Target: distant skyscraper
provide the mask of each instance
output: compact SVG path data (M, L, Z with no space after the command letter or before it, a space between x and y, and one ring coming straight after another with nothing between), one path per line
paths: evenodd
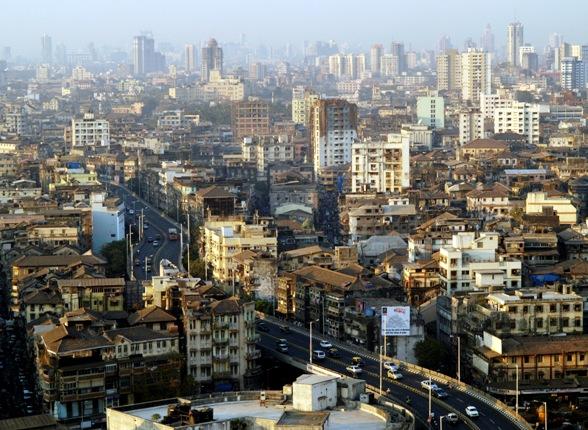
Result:
M507 34L507 61L510 65L515 67L519 66L519 48L523 45L524 41L523 26L520 22L516 22L508 25Z
M406 61L404 48L404 44L399 42L391 42L391 49L390 54L398 58L398 75L406 71Z
M196 54L196 50L195 45L191 44L186 44L185 47L185 66L186 72L190 74L194 72L196 69L196 60L195 56Z
M585 71L584 64L578 57L566 57L561 60L560 67L560 83L562 88L568 90L580 90L585 88Z
M491 54L485 52L481 50L471 49L466 52L461 54L461 77L462 99L476 103L479 102L481 94L491 94Z
M41 58L43 63L48 64L52 63L52 40L50 36L46 34L44 34L41 39Z
M466 51L469 49L473 48L477 48L477 46L473 39L470 37L464 41L464 50Z
M11 60L11 49L9 46L5 46L2 50L2 55L0 58L5 61L7 62Z
M447 35L444 35L439 39L438 44L438 52L440 53L444 53L450 49L452 48L451 40L450 39Z
M165 57L160 53L155 51L154 42L154 38L147 36L135 36L133 40L132 52L133 70L135 75L142 75L153 72L162 71L165 67Z
M461 89L461 57L458 51L454 49L450 49L442 53L437 56L437 89L441 91L455 91Z
M57 64L64 65L67 63L67 50L65 45L61 43L56 46L55 55L55 57Z
M548 45L552 48L557 49L563 42L563 38L560 34L556 33L552 33L549 37Z
M370 55L370 69L373 76L379 76L381 68L381 61L383 54L383 46L380 44L375 44L371 46Z
M490 24L487 24L481 38L480 43L480 47L485 51L491 53L493 53L495 49L494 40L494 35L491 29L491 28Z
M208 41L207 46L202 48L201 61L201 80L208 83L210 76L210 71L215 70L219 71L222 75L223 63L223 50L218 45L217 41L213 38Z

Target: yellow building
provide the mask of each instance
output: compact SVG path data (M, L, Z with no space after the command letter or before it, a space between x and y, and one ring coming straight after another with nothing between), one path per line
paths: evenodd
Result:
M217 220L206 222L202 230L202 243L204 259L209 268L212 269L212 277L221 282L227 282L233 279L237 263L232 259L235 255L247 250L265 254L277 259L277 238L275 232L263 224L248 224L242 220Z

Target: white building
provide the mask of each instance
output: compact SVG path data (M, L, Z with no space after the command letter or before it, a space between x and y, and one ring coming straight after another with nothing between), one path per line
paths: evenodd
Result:
M491 54L471 47L468 51L461 54L461 77L462 99L466 101L479 102L481 94L491 94Z
M539 122L540 110L538 105L519 102L512 102L510 107L495 108L494 113L494 133L504 133L511 132L526 136L528 144L538 144L540 131Z
M459 144L462 146L474 140L484 138L485 136L484 119L483 115L479 109L471 109L460 112L459 117Z
M371 141L357 142L352 145L352 193L367 192L394 193L410 187L410 161L409 138L398 134L389 134L387 143L381 141L375 142Z
M519 46L518 53L518 65L521 66L523 62L523 57L527 54L531 54L535 53L535 47L529 44L526 44Z
M440 258L439 262L441 286L450 297L454 292L465 291L489 291L494 288L521 288L521 262L517 260L500 258L496 253L499 245L499 234L492 232L483 232L477 237L475 232L461 232L453 235L451 246L443 246L440 250Z
M494 113L497 108L503 108L512 106L513 100L508 94L502 94L498 92L494 94L480 94L480 111L482 114L484 119L494 119Z
M111 242L125 239L125 225L124 221L125 209L124 203L117 198L107 197L105 193L91 193L91 200L92 222L92 249L95 254L99 254L103 246Z
M72 119L71 129L72 145L74 148L78 147L109 147L110 143L110 138L109 121L95 118L93 113L85 113L82 119L76 118Z
M445 125L445 111L444 98L439 96L425 96L421 97L417 97L417 118L419 123L435 129L442 129Z
M524 35L523 33L524 29L523 25L519 22L515 22L508 25L507 36L507 61L510 65L515 67L519 65L519 48L523 45L524 41Z
M577 223L577 210L570 198L563 196L548 196L546 192L532 192L527 194L525 210L527 214L543 213L543 207L551 207L559 217L560 224L573 225Z
M319 97L315 92L302 86L297 86L292 89L292 121L297 124L309 125L309 119L310 109L312 105Z
M292 385L293 395L293 405L294 409L307 412L311 412L324 410L328 408L334 408L337 404L337 381L338 377L334 376L319 375L313 374L303 374L297 378Z
M310 135L313 158L314 170L317 175L322 169L351 163L351 148L357 137L357 106L341 99L322 99L314 102L310 110Z
M584 62L576 57L566 57L561 60L560 67L560 84L563 89L570 90L581 90L585 88L586 80Z
M408 137L409 141L409 146L411 150L429 151L432 149L433 139L433 132L427 125L421 124L402 124L401 129L401 135Z

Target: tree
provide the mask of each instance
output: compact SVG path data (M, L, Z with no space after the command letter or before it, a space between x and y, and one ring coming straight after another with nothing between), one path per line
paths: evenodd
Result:
M439 368L442 363L445 363L448 357L448 352L443 344L435 339L431 338L425 338L424 340L417 343L414 348L415 355L418 361L419 366L435 370Z
M126 273L127 257L127 246L125 240L111 242L104 245L101 251L101 255L105 258L107 262L106 275L109 277L124 277Z

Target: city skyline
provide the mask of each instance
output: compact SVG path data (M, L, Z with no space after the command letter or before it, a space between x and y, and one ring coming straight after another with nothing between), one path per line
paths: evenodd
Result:
M6 7L6 16L12 17L0 29L1 44L12 48L13 57L40 58L39 38L45 33L52 37L54 47L61 43L71 50L85 49L88 43L93 42L100 46L131 52L132 37L146 30L151 31L159 44L171 44L180 51L186 43L197 43L200 47L212 36L221 44L240 41L243 33L251 47L272 41L270 46L279 46L289 43L301 47L305 41L334 40L351 51L360 49L367 50L374 43L404 42L407 49L422 50L433 49L443 35L447 35L455 47L462 48L463 42L470 38L478 42L487 24L491 25L495 38L495 48L501 51L506 45L508 23L519 21L525 26L525 41L540 48L547 44L549 35L555 32L563 35L565 41L586 42L587 37L582 32L582 18L588 14L588 4L572 1L573 8L558 8L546 16L537 13L535 4L527 0L518 2L516 9L505 0L493 3L494 13L469 15L464 15L464 1L454 0L440 4L430 1L420 2L416 5L404 5L401 10L380 0L370 0L359 10L347 13L353 5L350 1L338 2L335 9L331 0L313 6L306 0L296 6L268 5L261 0L255 0L244 7L231 0L219 15L211 6L197 5L181 0L172 1L166 9L152 10L156 4L152 1L140 2L133 0L120 4L107 0L101 3L102 7L93 11L92 21L72 11L77 10L70 0L48 5L32 0L19 5ZM21 33L23 21L29 27L39 28L39 35L32 32ZM448 24L456 18L463 18L459 27ZM286 21L274 17L291 16L297 18ZM300 31L300 22L305 22L304 33ZM427 31L414 31L420 27ZM136 19L128 19L136 14ZM375 14L376 9L383 12Z

